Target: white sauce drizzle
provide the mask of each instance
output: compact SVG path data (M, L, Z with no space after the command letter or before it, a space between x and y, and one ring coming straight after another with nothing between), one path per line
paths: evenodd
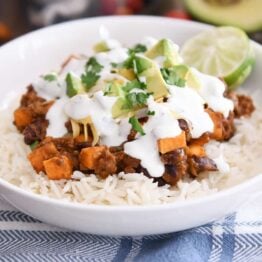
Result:
M216 77L208 75L201 73L195 69L193 68L192 67L192 71L197 77L201 83L201 87L198 91L201 97L203 98L210 108L217 112L221 112L224 116L224 117L228 117L229 113L229 112L233 110L234 106L232 101L224 97L225 85L223 82Z
M53 81L49 81L45 80L41 77L39 77L36 81L32 83L32 85L37 93L37 95L47 100L52 100L61 97L65 94L65 85L64 80L59 78L58 80Z
M128 49L126 48L122 48L122 47L120 48L114 49L107 52L101 52L95 55L95 57L100 64L104 66L107 71L109 66L110 69L111 67L111 63L121 63L125 61L128 57Z
M61 137L65 135L67 132L67 130L65 126L66 121L68 121L68 117L64 112L64 107L67 102L69 99L65 97L55 101L54 103L47 113L46 118L49 122L49 125L47 129L47 136L57 137Z
M182 87L184 88L173 86L169 87L170 94L170 98L168 99L167 106L179 117L185 119L189 123L189 127L193 138L197 138L201 136L204 132L213 132L214 126L213 122L209 116L204 110L204 102L202 98L198 94L195 90L187 87Z
M95 93L94 98L91 98L87 95L77 95L70 99L65 106L65 113L71 118L77 121L82 120L90 116L99 135L101 140L100 143L109 146L118 146L126 140L126 136L127 130L122 130L122 126L117 123L117 121L112 118L111 111L111 107L115 102L117 98L104 96L101 90ZM130 132L131 125L129 130Z
M164 165L161 161L159 156L157 144L157 140L161 138L173 137L178 136L181 132L178 122L174 115L170 111L163 103L158 103L154 102L152 96L148 100L148 109L155 112L155 115L151 116L148 121L144 124L143 128L146 135L138 137L135 141L125 143L124 148L125 153L131 156L141 160L141 165L146 168L152 177L161 177L164 172Z

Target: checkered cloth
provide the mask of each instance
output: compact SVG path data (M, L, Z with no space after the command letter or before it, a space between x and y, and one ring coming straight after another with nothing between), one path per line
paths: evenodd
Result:
M182 262L229 261L258 262L262 262L262 196L250 204L243 207L236 213L213 223L186 231L168 234L143 237L107 237L91 235L77 232L72 232L45 224L33 218L18 211L3 200L0 200L0 261L35 261L39 262L44 261L101 261L110 262L108 261L120 262L124 261L159 262L171 261Z

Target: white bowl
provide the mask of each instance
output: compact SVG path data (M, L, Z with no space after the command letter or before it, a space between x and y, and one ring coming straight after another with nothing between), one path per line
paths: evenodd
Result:
M22 211L38 219L48 223L74 230L96 234L111 235L141 235L165 233L187 229L210 222L234 211L262 189L262 173L253 178L239 185L213 195L194 200L169 204L150 206L101 206L91 205L87 206L79 204L67 203L37 195L23 190L5 181L0 178L0 193L3 198ZM180 45L189 38L203 30L209 27L199 23L163 18L138 16L136 17L116 17L94 18L65 23L34 32L17 39L0 48L0 56L1 102L10 91L20 91L36 77L42 73L59 67L64 58L73 53L86 53L99 38L99 29L101 25L106 26L114 37L127 44L132 44L146 36L151 36L159 38L164 37L170 38ZM256 66L250 78L245 85L254 90L260 87L262 80L261 76L262 64L262 47L254 43L257 60Z

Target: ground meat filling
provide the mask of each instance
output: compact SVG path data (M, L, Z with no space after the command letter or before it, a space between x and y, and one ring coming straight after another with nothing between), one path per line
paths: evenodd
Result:
M46 131L49 124L46 118L46 114L54 101L48 101L38 96L32 86L29 86L26 94L23 95L20 103L20 107L14 112L14 123L19 131L24 135L24 140L26 144L30 145L37 142L38 144L29 155L28 158L36 172L45 172L50 179L70 179L74 170L79 170L87 174L94 173L104 179L109 176L120 172L129 173L143 173L145 176L150 177L148 171L141 165L141 161L128 155L124 152L123 145L109 148L103 145L92 145L92 136L86 142L81 128L79 137L72 138L72 128L70 120L66 124L68 134L64 137L58 138L46 137ZM165 169L163 176L158 178L153 178L156 183L160 186L165 184L176 185L178 181L186 175L197 177L199 173L207 171L217 171L217 167L214 161L206 156L204 146L211 138L220 141L227 141L234 135L235 131L234 118L250 116L255 108L251 98L243 95L237 95L233 93L228 93L227 97L234 101L235 108L226 119L220 112L215 112L207 107L205 109L214 123L214 133L205 133L200 137L196 139L192 139L188 123L183 119L178 119L180 128L184 131L186 139L186 146L163 154L159 153L161 161L163 162ZM132 129L126 141L131 141L136 138L137 132ZM144 117L139 119L141 125L147 122L148 117Z
M15 110L14 115L14 123L19 131L23 133L25 143L29 145L37 141L41 141L45 138L46 134L46 130L49 124L45 117L49 109L52 105L54 101L47 101L40 97L38 97L35 91L32 86L29 86L26 94L22 96L19 108Z
M179 149L169 152L160 156L162 161L165 165L165 171L163 176L163 180L167 183L173 185L175 185L187 172L187 167L188 169L187 162L187 156L185 150L186 149L180 148Z
M194 156L190 157L189 157L187 162L188 164L188 170L190 174L196 177L199 173L206 171L216 171L218 170L216 165L214 161L211 159L207 157L203 157Z
M117 170L116 158L115 157L108 149L106 149L101 152L101 154L96 158L95 163L94 170L95 174L98 174L101 178L105 178L112 174L115 174Z
M40 141L44 139L46 136L46 130L48 126L48 122L46 119L38 118L34 120L29 125L24 128L23 132L24 138L24 142L28 145L32 144L36 141Z

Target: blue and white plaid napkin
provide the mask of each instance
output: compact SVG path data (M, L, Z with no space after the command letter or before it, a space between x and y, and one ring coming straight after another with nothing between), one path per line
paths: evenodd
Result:
M107 262L112 261L117 262L128 261L155 262L153 261L162 262L172 261L179 262L203 262L208 261L212 262L219 261L225 262L229 261L258 262L262 262L262 197L239 210L237 213L220 220L214 223L182 232L153 236L130 238L132 237L109 237L97 236L76 232L71 232L42 223L31 217L24 214L12 207L3 200L0 200L0 261L35 261L39 262L44 261L103 261Z

